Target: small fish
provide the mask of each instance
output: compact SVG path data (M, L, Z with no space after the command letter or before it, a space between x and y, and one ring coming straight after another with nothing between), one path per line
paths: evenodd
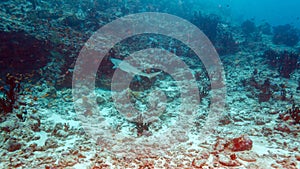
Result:
M41 98L45 98L49 96L51 94L47 93L42 96L41 97Z
M113 69L119 68L124 71L129 73L133 73L133 74L142 76L146 77L150 79L156 76L162 72L149 73L149 74L143 72L139 70L135 67L129 64L128 62L113 58L110 59L114 65Z

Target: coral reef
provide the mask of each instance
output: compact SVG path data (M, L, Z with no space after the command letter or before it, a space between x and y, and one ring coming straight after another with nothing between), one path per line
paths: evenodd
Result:
M149 132L149 127L151 124L151 122L145 123L143 120L143 119L142 115L140 115L137 120L136 122L133 122L136 127L137 131L137 136L148 135L148 136L152 134L150 133Z
M251 139L249 137L245 136L241 136L241 137L234 138L228 142L225 146L232 151L243 151L250 150L252 149L252 145L253 143Z
M281 76L286 78L290 78L291 73L293 73L295 69L296 69L299 67L298 62L299 54L292 51L285 51L287 50L281 51L277 51L270 49L268 50L266 50L261 56L267 59L268 61L268 62L272 68L276 68Z
M251 93L255 95L258 99L258 101L259 103L271 101L269 100L271 99L283 101L292 102L294 101L292 93L286 91L286 87L284 83L278 84L275 83L270 81L270 78L267 78L262 81L258 81L257 79L258 73L256 69L255 69L252 76L248 79L243 79L242 81L242 85L247 88L247 90L251 91Z
M268 99L270 99L272 95L270 80L268 79L266 79L263 84L258 87L261 91L258 96L259 100L259 102L266 102L270 100Z
M19 93L21 89L20 82L15 77L8 74L6 78L6 86L0 88L0 90L3 94L3 97L0 98L0 112L4 111L3 112L4 114L11 113L13 110L16 102L18 98L18 93Z
M272 28L270 24L266 22L258 26L258 28L263 34L267 35L271 35L272 33Z
M39 69L43 67L50 61L48 57L49 55L49 50L51 50L51 44L47 43L46 41L42 41L37 39L33 36L31 36L25 32L6 32L0 31L0 47L1 51L0 72L0 76L4 76L8 73L12 74L21 73L25 74L26 73L30 73Z
M247 35L252 33L256 31L256 29L257 29L255 24L254 22L250 20L248 20L244 21L241 25L241 26L243 33L245 33Z
M219 55L224 55L233 54L239 51L239 44L234 38L231 32L232 31L227 30L223 30L225 29L224 27L219 29L222 29L218 31L218 37L216 41L217 42L213 42L217 51L218 51Z
M296 45L299 41L299 36L297 30L292 26L288 24L284 25L280 25L275 27L273 27L273 34L274 32L273 38L272 40L274 44L284 44L288 46L292 46Z
M283 120L283 121L292 120L293 120L293 123L298 124L300 124L300 110L299 106L293 105L292 108L291 108L284 112L279 115L279 118Z
M192 13L199 10L196 2L163 0L159 1L147 0L143 1L125 0L67 0L63 1L19 0L5 0L0 3L0 41L1 58L0 63L0 156L0 168L44 168L48 169L73 168L250 168L299 168L300 161L299 146L299 105L286 110L287 105L295 104L300 97L300 86L298 64L299 54L293 50L298 41L296 29L291 26L274 27L274 36L271 36L271 25L267 23L256 27L252 20L247 20L242 24L225 21L220 15L211 14L207 11ZM207 132L208 143L199 141L203 136L199 132L210 117L209 108L211 104L210 80L204 66L192 50L179 41L166 36L149 34L130 37L115 45L103 60L99 69L95 91L96 106L91 103L86 93L80 100L72 100L72 73L76 58L84 43L98 28L115 19L125 15L144 11L163 12L182 16L196 25L207 35L221 56L226 74L227 97L225 110L227 115L220 121L222 125L212 124L215 128ZM141 114L134 114L134 111L120 111L115 108L110 85L114 71L110 58L124 59L134 52L148 48L164 49L176 55L187 64L199 87L200 101L196 117L179 119L185 110L190 108L194 110L193 106L179 107L182 101L179 88L172 77L165 72L152 79L135 76L131 81L128 93L118 93L121 100L128 99ZM86 135L90 131L82 129L82 119L95 129L95 135ZM74 102L83 103L77 115L74 110ZM110 146L123 155L117 156L109 151ZM158 62L174 63L177 61L160 58ZM158 69L147 68L144 73L158 72ZM194 126L190 131L184 127L190 122ZM113 135L117 139L105 140L107 134ZM160 95L152 90L162 91ZM276 50L266 50L276 46ZM14 74L22 74L22 79ZM177 76L184 77L180 71ZM213 114L212 119L220 115ZM146 146L145 151L139 151ZM98 129L105 129L103 133ZM99 111L93 108L98 107Z
M200 11L194 14L194 18L192 19L192 23L194 24L202 30L209 39L213 42L215 42L217 39L218 25L221 24L221 18L216 15L205 15L200 12L202 11Z
M216 15L206 15L202 14L200 11L195 13L193 18L192 18L191 22L201 29L214 45L219 54L222 55L232 54L238 51L238 45L235 40L232 33L233 32L229 26L221 20L221 18Z

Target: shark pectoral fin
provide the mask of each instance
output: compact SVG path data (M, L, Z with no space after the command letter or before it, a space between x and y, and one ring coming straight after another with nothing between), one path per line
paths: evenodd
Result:
M110 59L114 66L113 65L113 69L115 69L119 67L119 65L122 61L118 59L110 58Z

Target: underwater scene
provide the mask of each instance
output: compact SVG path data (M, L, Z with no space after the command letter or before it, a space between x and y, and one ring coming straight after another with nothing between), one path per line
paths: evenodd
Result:
M139 169L300 169L300 1L262 0L109 0L0 0L0 169Z

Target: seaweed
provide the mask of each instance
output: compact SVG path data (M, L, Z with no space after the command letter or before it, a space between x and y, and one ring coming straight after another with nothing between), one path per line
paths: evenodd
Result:
M144 122L142 115L139 115L136 120L135 122L131 122L135 125L135 127L137 130L137 136L139 137L144 135L148 135L145 133L149 133L150 135L149 131L149 127L151 124L151 122Z

